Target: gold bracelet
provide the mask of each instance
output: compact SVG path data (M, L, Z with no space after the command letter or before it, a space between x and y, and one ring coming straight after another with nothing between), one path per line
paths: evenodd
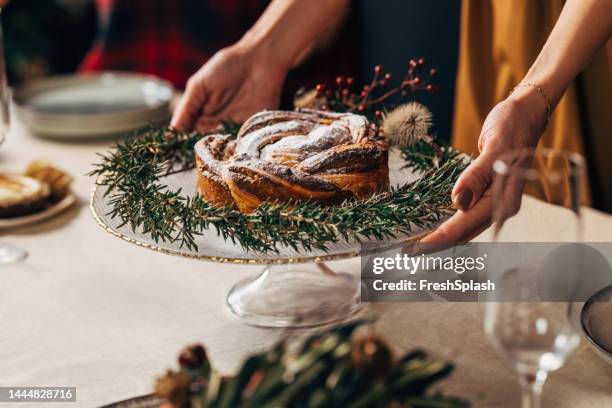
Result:
M550 121L552 114L552 105L551 100L544 90L538 85L530 82L520 83L514 87L510 94L511 96L517 88L522 87L531 87L537 90L542 97L545 101L546 105L546 115L544 129L546 129Z

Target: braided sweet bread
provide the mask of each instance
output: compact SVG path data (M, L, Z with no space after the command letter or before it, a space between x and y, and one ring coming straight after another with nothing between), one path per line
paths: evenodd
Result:
M309 200L332 205L354 196L364 198L389 188L388 149L386 142L378 138L365 117L348 113L334 113L304 109L293 111L264 111L254 115L243 124L235 141L228 135L215 134L204 137L194 146L197 165L197 183L198 191L206 201L216 205L234 205L241 211L246 213L254 211L263 201Z

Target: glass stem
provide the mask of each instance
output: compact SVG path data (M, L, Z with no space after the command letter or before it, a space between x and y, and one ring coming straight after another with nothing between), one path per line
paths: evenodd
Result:
M541 399L542 389L547 376L545 372L540 371L534 374L531 373L522 375L520 379L521 389L522 387L522 408L541 408Z

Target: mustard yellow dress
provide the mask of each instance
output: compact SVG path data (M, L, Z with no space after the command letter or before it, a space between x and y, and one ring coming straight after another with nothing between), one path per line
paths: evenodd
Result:
M564 0L462 0L459 68L458 69L452 141L454 146L466 152L477 154L477 141L484 120L494 105L504 99L522 79L539 53L561 12ZM567 91L556 108L540 145L544 147L573 151L586 156L590 175L582 200L587 204L593 201L602 208L612 212L612 41L608 41L603 49Z

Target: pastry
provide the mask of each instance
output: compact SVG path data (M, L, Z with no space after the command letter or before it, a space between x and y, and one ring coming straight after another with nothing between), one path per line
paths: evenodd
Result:
M244 122L235 141L230 136L217 134L205 136L195 146L198 191L207 202L220 206L227 205L234 206L244 213L253 212L263 201L277 201L282 202L308 200L324 204L335 205L351 197L364 198L389 188L388 149L386 142L377 136L365 117L349 113L335 113L304 109L293 111L262 111Z
M50 202L50 189L48 184L32 178L24 176L4 174L0 174L0 218L11 218L31 214L39 211L47 207Z
M49 185L50 189L51 200L54 202L58 202L70 193L70 186L73 180L73 178L66 172L55 167L49 162L45 160L36 160L30 163L24 174L26 176L34 178Z

